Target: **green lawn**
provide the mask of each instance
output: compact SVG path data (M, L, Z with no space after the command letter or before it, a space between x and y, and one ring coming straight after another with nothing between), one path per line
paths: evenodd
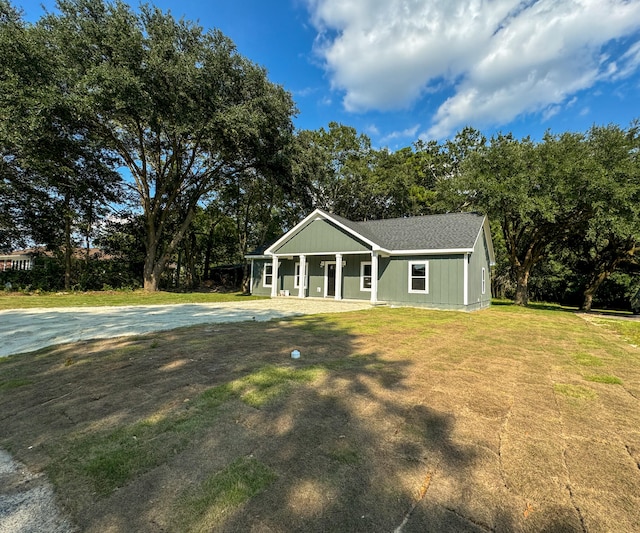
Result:
M440 312L409 308L375 308L357 312L299 317L286 320L199 326L135 337L86 342L0 359L0 445L34 471L44 471L54 484L60 502L81 531L191 532L206 531L334 532L547 531L640 531L640 350L633 342L640 337L640 321L590 320L556 307L523 308L498 305L477 313ZM289 354L297 347L302 357L294 362Z
M15 292L9 293L0 293L0 310L30 308L35 308L106 306L143 305L205 303L231 302L261 299L263 297L244 295L240 293L180 293L161 291L151 293L140 290L134 291L110 291L27 294Z

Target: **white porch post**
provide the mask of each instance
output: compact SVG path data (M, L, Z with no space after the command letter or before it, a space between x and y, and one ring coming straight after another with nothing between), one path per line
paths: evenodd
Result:
M305 292L306 284L306 256L301 253L299 264L299 281L298 298L304 298L306 294Z
M276 297L278 293L277 294L278 276L278 257L274 254L272 257L272 280L271 293L271 297Z
M335 300L341 300L342 298L342 253L336 253L336 272L335 277L336 275L335 286Z
M371 298L370 300L372 304L377 303L378 281L378 253L376 250L372 250L371 255Z

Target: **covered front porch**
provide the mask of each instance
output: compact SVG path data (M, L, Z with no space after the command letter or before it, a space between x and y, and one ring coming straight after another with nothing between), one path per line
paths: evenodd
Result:
M274 254L264 268L265 278L263 284L271 287L271 297L292 296L300 298L316 297L340 300L368 300L372 303L377 303L379 254L375 251L367 253L335 253L284 255Z

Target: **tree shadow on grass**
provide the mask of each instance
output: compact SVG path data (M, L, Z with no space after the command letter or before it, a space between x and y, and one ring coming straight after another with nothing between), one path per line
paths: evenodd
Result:
M210 531L394 531L413 508L403 531L463 531L512 530L517 522L514 510L478 478L485 461L496 461L492 454L456 436L456 411L431 404L426 392L407 385L407 377L422 371L413 359L380 350L375 335L358 335L357 328L336 317L315 316L302 319L256 323L209 325L126 339L80 343L9 359L0 366L7 376L24 384L0 395L1 428L0 443L33 468L54 472L59 497L83 531L187 531L197 527ZM181 518L185 499L204 490L208 481L242 458L257 462L273 474L266 485L247 499L212 512L212 504L187 519ZM123 447L133 448L142 462L101 493L88 469L73 467L75 443L94 440L97 445L85 449L90 459L110 443L119 454ZM301 348L302 358L294 362L289 355L293 348ZM109 468L121 468L123 461L113 461ZM307 372L311 379L295 380ZM108 463L94 463L99 470Z

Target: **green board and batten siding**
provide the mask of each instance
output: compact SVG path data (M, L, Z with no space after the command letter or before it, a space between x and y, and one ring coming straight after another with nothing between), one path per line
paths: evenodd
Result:
M434 307L445 309L464 309L463 301L464 287L463 283L464 255L434 255L381 257L379 263L380 280L378 286L378 300L392 304ZM428 294L416 293L409 293L409 265L410 261L428 262Z
M278 255L303 254L335 253L369 251L371 247L360 241L340 228L331 224L324 220L315 220L308 225L301 232L294 235L275 250Z
M491 297L490 270L490 261L486 239L483 231L475 243L473 252L470 256L468 272L469 272L468 289L468 310L474 310L486 307L490 305ZM485 289L483 294L482 287L482 269L485 269Z

